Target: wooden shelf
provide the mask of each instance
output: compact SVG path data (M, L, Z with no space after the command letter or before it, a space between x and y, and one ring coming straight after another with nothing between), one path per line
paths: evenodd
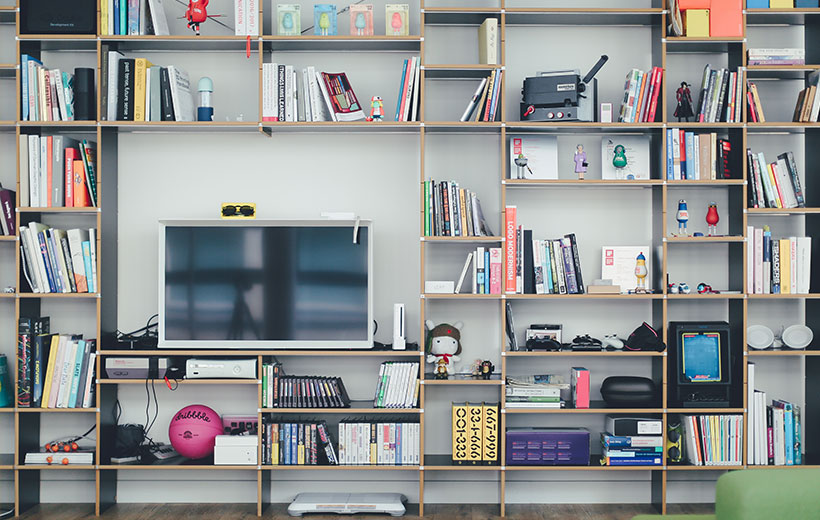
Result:
M55 471L60 470L64 471L81 470L94 470L98 467L94 465L74 465L52 464L51 465L45 464L20 464L15 466L15 469L22 471Z
M245 386L250 385L257 385L261 384L261 380L249 379L186 379L175 381L180 385L241 385ZM146 385L146 379L98 379L97 384L114 384L118 385L125 384L131 384ZM163 384L160 386L165 386L163 379L156 379L152 381Z
M668 180L664 183L670 187L689 187L693 188L700 187L727 186L739 186L744 185L746 181L739 179L719 179L715 180Z
M351 402L351 407L347 408L264 408L260 409L260 413L281 414L309 414L313 415L328 414L394 414L417 415L421 412L419 408L374 408L371 401L356 400Z
M725 471L745 469L745 467L741 464L735 465L705 466L683 465L676 465L670 464L665 468L670 471Z
M742 408L710 408L706 407L702 408L671 408L667 408L666 413L671 414L701 414L714 415L737 414L742 414L746 411Z
M172 470L176 471L185 470L189 471L193 470L198 471L256 471L260 468L256 464L250 465L216 465L212 463L208 464L201 464L196 461L190 464L173 464L169 463L149 464L117 464L101 465L96 469L105 470L121 470L125 471L136 470Z
M699 237L691 236L681 237L669 236L663 240L669 243L728 243L745 242L745 237L741 236L697 236Z
M664 413L664 410L660 408L614 408L610 407L603 401L590 401L590 408L573 408L571 403L567 402L565 408L505 408L506 414L552 414L556 413L567 414L653 414L658 415Z
M744 299L746 295L735 293L727 293L723 292L716 294L697 294L695 285L691 294L666 294L666 298L673 300L686 300L709 299L721 300L722 299Z
M421 467L417 465L398 466L396 465L274 465L265 465L261 468L265 470L284 471L282 470L296 471L305 471L340 470L344 471L355 470L390 471L400 470L403 471L418 471Z
M502 356L511 357L591 357L624 357L628 358L639 357L663 357L666 352L638 351L622 351L614 350L592 351L575 351L563 350L561 351L502 351Z
M500 300L502 295L494 294L473 294L469 293L451 294L446 294L424 293L421 297L425 299L452 299L456 300L465 299L472 300L476 299L481 300Z
M20 413L95 413L99 411L97 407L85 408L27 408L19 407L15 410Z
M331 51L354 52L419 52L422 40L419 35L405 36L390 36L382 35L366 36L344 35L328 36L302 35L300 36L266 36L262 37L264 50L276 52L303 51Z
M15 235L2 235L4 236L0 236L0 242L16 242L17 240L17 236Z
M593 25L616 26L651 26L660 24L660 17L665 11L659 8L640 9L616 8L506 8L506 26L527 25L577 25L586 26Z
M501 182L508 188L550 188L566 186L567 187L583 187L608 188L644 188L663 185L663 181L658 179L640 180L614 180L592 179L579 180L579 179L506 179Z
M299 350L215 350L199 349L195 350L173 349L160 349L150 350L101 350L97 352L101 356L212 356L218 357L257 356L290 357L412 357L417 358L425 353L409 350L404 351L384 350Z
M345 133L353 132L360 133L419 133L424 123L415 121L407 122L384 121L380 122L357 121L349 122L339 122L327 121L325 122L262 122L261 127L273 133L281 132L294 133L299 132L316 133L320 132L337 133L343 128Z
M661 130L665 127L664 123L658 122L632 123L623 123L617 122L609 123L574 121L537 121L533 122L529 121L504 121L505 125L511 130L520 131L537 131L562 132L569 128L574 133L602 134L616 132L642 132L657 131Z
M795 215L820 214L820 208L750 208L745 211L750 215L762 215L766 216Z
M486 7L488 8L460 7L425 7L422 13L423 17L422 20L425 25L442 25L475 26L479 25L487 18L491 17L500 19L502 10L498 8Z
M500 386L505 384L501 378L500 374L493 374L490 379L485 379L474 376L466 375L454 375L450 376L446 379L436 379L433 373L426 373L420 384L427 386L442 386L456 385L479 386Z
M472 236L464 236L466 237L458 236L453 237L451 236L423 236L419 238L421 242L442 243L495 243L505 241L504 237L496 236L480 236L476 237Z
M0 413L13 413L17 410L15 408L11 407L2 407L4 408L0 408Z
M88 127L92 128L97 125L97 121L17 121L17 125L21 127L31 127L35 128L52 127L57 128L61 127L76 128L84 128Z
M806 299L815 299L820 298L820 293L814 293L802 294L803 293L794 294L790 293L786 294L780 293L778 294L749 294L745 296L752 300L773 300Z
M260 123L256 121L226 121L222 122L216 121L155 121L151 122L131 121L100 121L98 126L116 128L121 132L194 132L198 131L209 132L219 131L230 132L258 132L260 127Z
M17 211L21 213L62 213L85 214L95 214L100 212L99 208L95 207L18 207Z
M99 293L19 293L16 295L20 298L47 299L94 299L99 297Z
M780 349L758 350L749 348L747 354L749 356L758 357L756 356L783 357L797 357L816 356L820 356L820 350L790 349Z
M645 471L649 470L654 471L660 471L664 469L664 466L653 465L651 466L607 466L600 463L601 455L590 455L590 462L588 466L576 465L537 466L517 465L509 465L505 466L505 470L510 471Z
M502 471L502 467L497 464L493 465L483 464L475 465L469 464L454 464L452 461L452 455L446 455L432 454L430 455L425 455L423 469L426 471Z
M424 79L460 79L469 80L476 79L480 80L489 76L493 70L503 67L499 65L489 65L473 64L469 65L459 64L427 64L421 66Z
M663 299L663 294L659 293L645 294L590 294L587 293L583 294L508 294L504 297L509 300L568 300L590 300L594 299L617 300L650 300Z

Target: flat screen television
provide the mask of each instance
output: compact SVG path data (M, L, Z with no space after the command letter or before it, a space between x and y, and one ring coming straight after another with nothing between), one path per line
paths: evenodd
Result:
M162 220L159 229L159 348L312 349L373 348L372 222L332 220Z

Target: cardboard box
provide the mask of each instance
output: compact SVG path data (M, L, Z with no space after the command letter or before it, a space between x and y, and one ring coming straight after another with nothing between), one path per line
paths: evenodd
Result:
M712 0L678 0L678 6L681 11L685 11L691 9L710 9Z
M722 0L719 2L713 2L709 15L710 29L710 36L715 37L738 38L743 36L743 0Z
M690 9L684 12L685 32L686 37L709 37L710 33L710 22L709 24L710 13L709 9Z

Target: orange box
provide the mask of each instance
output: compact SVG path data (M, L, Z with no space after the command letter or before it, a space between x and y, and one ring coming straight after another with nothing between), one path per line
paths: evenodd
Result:
M690 9L710 9L713 2L713 0L678 0L678 6L681 11L684 11ZM716 3L722 0L715 0Z
M743 36L743 0L714 0L711 2L710 15L710 37L723 37L730 38Z

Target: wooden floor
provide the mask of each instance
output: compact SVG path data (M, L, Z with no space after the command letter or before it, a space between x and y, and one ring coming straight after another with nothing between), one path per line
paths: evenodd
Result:
M100 517L105 520L175 520L189 518L201 518L209 520L257 520L255 505L209 504L123 504L112 507ZM508 520L630 520L634 515L654 512L650 506L637 504L593 504L589 505L507 505ZM493 520L498 518L498 506L480 505L438 505L428 504L423 519L436 520ZM94 518L92 505L41 505L30 510L18 518L28 520L77 520ZM668 513L696 514L713 513L713 505L670 505ZM306 520L317 520L363 518L369 520L386 520L394 517L378 515L345 516L329 515L305 515ZM286 514L286 505L277 504L271 506L262 517L268 520L283 520L291 518ZM417 505L409 505L409 514L403 518L417 519Z

